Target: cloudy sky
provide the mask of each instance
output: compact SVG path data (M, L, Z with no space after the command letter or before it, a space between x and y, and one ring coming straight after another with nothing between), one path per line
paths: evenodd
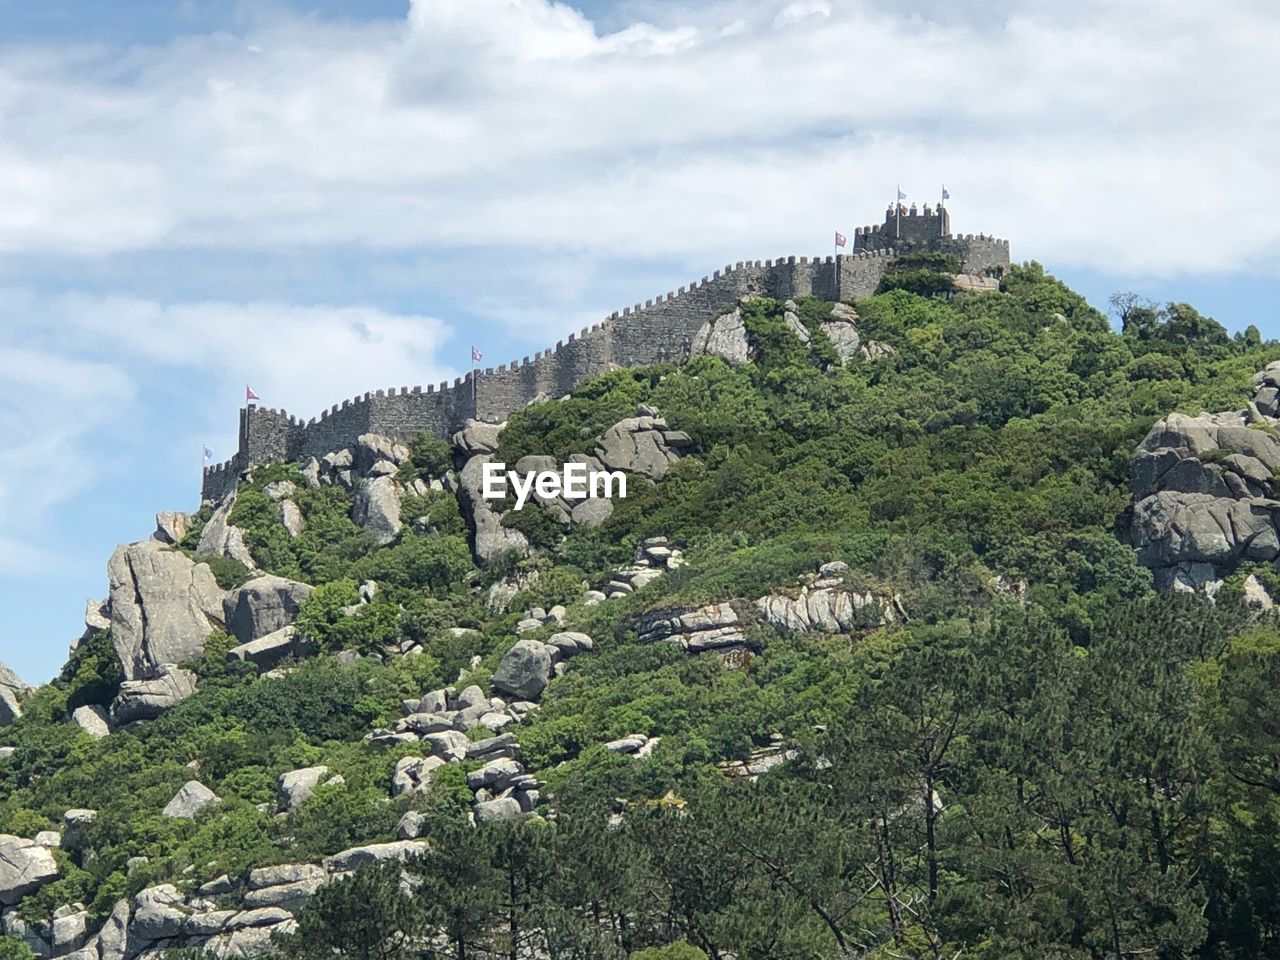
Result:
M947 184L956 230L1010 237L1016 259L1039 259L1099 304L1117 288L1190 301L1234 330L1252 322L1274 337L1280 228L1274 159L1280 152L1280 10L1272 0L982 0L580 0L322 0L316 3L137 0L121 3L0 0L0 433L7 443L0 502L0 658L35 682L53 675L80 626L84 599L105 593L105 563L114 543L147 537L156 509L195 509L204 443L221 459L233 454L237 406L248 383L267 403L309 418L334 401L380 386L436 382L463 372L472 342L494 363L527 354L608 313L741 259L831 252L831 231L877 221L898 182L914 201L933 201Z

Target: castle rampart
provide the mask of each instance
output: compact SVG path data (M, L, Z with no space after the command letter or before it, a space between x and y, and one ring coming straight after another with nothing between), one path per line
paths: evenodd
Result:
M688 357L692 338L704 323L733 308L744 295L759 294L781 299L813 296L827 300L855 300L872 295L895 254L891 247L879 246L836 257L786 257L775 260L738 262L655 300L624 309L601 322L523 360L481 370L447 384L379 389L336 405L306 423L283 411L249 406L240 411L239 451L232 459L204 470L202 497L217 501L232 490L243 472L255 464L308 458L349 446L364 432L408 439L421 431L445 438L472 417L496 423L540 396L557 397L572 391L577 385L612 368L682 361ZM956 237L976 273L1000 263L1008 267L1008 241Z

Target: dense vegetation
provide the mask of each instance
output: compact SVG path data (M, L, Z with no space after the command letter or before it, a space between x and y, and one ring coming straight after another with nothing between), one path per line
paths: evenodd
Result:
M81 862L60 851L64 876L22 905L30 917L79 899L102 916L119 896L176 876L198 881L265 863L317 858L359 842L387 839L407 806L425 811L432 854L413 866L415 893L403 893L398 870L370 870L315 897L289 950L296 956L408 957L424 932L440 937L437 957L516 956L520 943L558 958L799 960L824 957L1247 958L1280 953L1280 630L1242 604L1238 574L1213 603L1157 595L1124 538L1130 454L1154 420L1168 412L1238 407L1254 372L1280 353L1252 330L1234 337L1187 305L1117 300L1123 330L1034 265L1012 271L999 294L951 297L924 263L857 307L860 336L893 348L888 356L839 366L819 324L831 305L801 302L809 345L787 334L778 303L757 300L743 311L759 359L737 370L706 356L676 367L616 371L586 384L567 401L536 404L513 415L501 438L501 459L587 452L599 431L648 403L694 443L659 485L636 484L602 527L569 531L534 505L517 521L539 550L484 570L474 567L453 496L428 492L409 506L431 524L375 550L350 520L351 495L333 486L299 493L308 531L288 538L263 487L298 475L292 464L257 472L233 514L261 567L320 585L299 621L325 652L423 645L422 657L371 656L347 666L323 655L274 680L223 662L228 638L210 638L197 695L152 724L96 742L65 721L69 708L108 700L119 682L106 633L81 644L59 679L30 698L25 719L0 733L18 752L0 767L0 831L30 836L76 806L100 810ZM360 737L398 715L400 700L449 682L478 655L482 680L509 645L524 608L563 602L598 647L555 683L519 734L527 765L548 782L549 817L472 829L462 764L442 769L430 794L386 802L391 768L411 747L375 752ZM854 582L899 595L909 622L852 636L784 635L753 625L758 654L742 668L636 642L636 616L651 608L762 595L833 559L848 562ZM689 563L627 598L581 607L582 585L600 586L644 538L663 535L684 548ZM320 762L345 778L283 820L269 807L280 772ZM797 759L753 783L726 778L715 763L742 757L777 733L796 748ZM159 816L192 764L225 802L193 823ZM438 479L450 467L450 451L423 438L400 479ZM604 741L635 732L663 738L653 757L640 762L605 751ZM505 613L489 612L483 589L505 576L519 589ZM381 587L375 601L344 615L367 579ZM217 572L226 585L248 573L224 560Z

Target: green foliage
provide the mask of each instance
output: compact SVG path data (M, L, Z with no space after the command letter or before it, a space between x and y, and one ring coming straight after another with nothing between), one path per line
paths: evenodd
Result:
M402 483L409 483L416 479L429 480L443 476L451 467L450 447L448 441L423 433L418 433L410 443L410 458L399 469L397 477Z
M635 415L636 403L643 402L665 371L661 368L617 370L592 379L576 388L571 399L530 404L512 414L500 436L500 447L495 459L512 465L526 454L546 454L564 462L570 454L591 452L596 435L619 420Z
M679 942L663 947L652 947L631 954L631 960L708 960L705 952L685 942Z
M252 571L238 560L221 555L207 555L197 554L192 557L198 563L204 563L208 565L219 587L225 590L232 590L246 582L253 576Z
M124 678L118 658L112 645L109 630L102 630L94 632L82 640L71 653L56 682L65 688L67 710L73 710L80 706L90 704L107 705L114 699Z
M421 926L421 912L412 897L400 890L400 864L391 862L367 866L348 877L322 887L308 902L299 915L297 933L281 938L280 944L286 957L311 960L319 955L347 958L351 960L399 960L417 955L412 944Z
M6 936L0 936L0 960L36 960L36 956L26 944L19 940Z

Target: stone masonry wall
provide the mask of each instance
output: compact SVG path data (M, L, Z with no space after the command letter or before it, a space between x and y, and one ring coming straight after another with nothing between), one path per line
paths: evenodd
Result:
M449 384L379 389L346 401L305 422L281 410L247 407L240 412L239 451L230 461L205 469L202 492L204 500L219 500L232 490L243 472L253 465L316 456L351 445L364 432L406 439L421 431L445 438L473 417L497 423L541 395L555 398L611 368L686 360L693 336L704 323L733 308L741 297L750 293L782 298L807 296L848 301L872 295L892 258L893 250L878 249L832 258L787 257L776 260L739 262L693 284L625 310L531 357L476 372ZM979 273L999 252L969 239L975 259L971 269ZM1008 263L1008 242L990 241L1003 246L1004 264Z

